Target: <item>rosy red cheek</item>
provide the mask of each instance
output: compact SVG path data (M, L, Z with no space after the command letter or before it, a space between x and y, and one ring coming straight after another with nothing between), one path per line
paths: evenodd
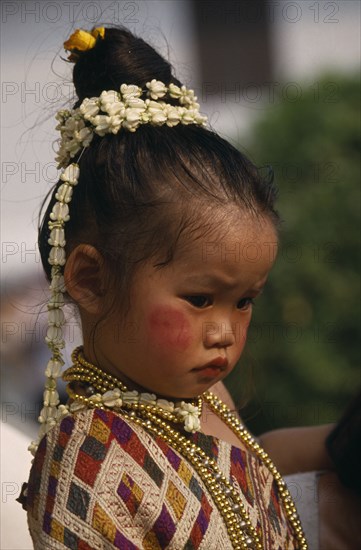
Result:
M189 323L183 313L182 313L176 309L166 306L159 306L152 309L148 318L149 335L152 342L161 346L164 347L180 350L186 349L190 344L192 340L192 336Z

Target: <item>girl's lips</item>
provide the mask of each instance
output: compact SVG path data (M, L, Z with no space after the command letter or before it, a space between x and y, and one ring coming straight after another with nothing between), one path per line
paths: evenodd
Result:
M202 371L208 369L216 371L216 370L220 370L222 371L226 369L228 365L228 361L227 358L223 357L218 357L216 358L210 362L200 367L194 369L192 370L198 371Z

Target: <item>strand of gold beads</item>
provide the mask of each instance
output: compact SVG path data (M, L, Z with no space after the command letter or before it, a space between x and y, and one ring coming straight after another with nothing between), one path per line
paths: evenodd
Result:
M191 463L204 483L224 520L231 543L234 550L259 550L263 548L255 529L252 525L238 491L232 485L223 474L214 460L208 457L204 451L158 417L147 411L144 418L137 416L133 410L132 412L124 414L125 418L138 424L155 435L159 436Z
M117 388L125 393L129 390L119 379L102 370L86 360L83 355L83 346L78 346L72 353L73 366L67 369L62 375L62 379L67 382L87 382L89 386L86 391L91 395L95 390L100 393L104 393ZM164 418L175 423L182 423L183 419L179 417L171 411L156 405L133 402L122 405L134 410L147 408L145 409L156 412ZM74 392L68 383L67 391L70 398L91 405L91 401L86 401L83 396ZM198 416L200 417L202 410L202 398L198 397L197 401L190 403L198 408ZM104 408L101 403L97 403L97 407Z
M235 549L263 549L255 530L252 526L238 492L224 476L213 459L209 459L201 449L155 416L148 416L148 421L143 422L132 413L126 417L133 420L150 430L152 421L163 430L163 434L156 430L152 430L164 438L171 446L177 450L191 462L205 483L225 521L230 538ZM299 520L297 512L285 483L265 451L259 445L241 424L225 404L210 392L206 392L203 397L216 413L222 410L221 416L237 435L266 465L274 477L289 521L295 533L299 550L307 550L308 546ZM240 425L239 431L234 430L236 424ZM241 515L240 521L236 515Z
M119 409L124 417L135 422L155 435L160 436L192 464L209 491L225 522L232 545L235 550L262 550L262 545L257 534L250 521L239 493L225 477L218 467L215 461L207 456L200 448L171 426L166 421L179 422L175 415L155 406L135 403L126 405L131 411L124 410L123 405ZM237 436L251 451L255 453L268 468L274 477L289 521L295 532L299 550L306 550L307 546L297 514L295 506L283 480L267 454L258 444L225 404L210 392L205 392L198 401L198 407L202 407L202 399L207 402L213 411L224 420ZM76 381L89 383L88 391L91 395L96 390L101 393L118 387L122 391L128 391L121 381L85 360L80 348L75 349L72 356L74 365L64 373L63 379L67 381ZM67 386L69 396L85 406L106 409L113 408L98 402L91 402L91 396L87 397L75 393Z
M244 442L246 446L258 456L271 472L277 484L280 496L283 502L287 517L294 530L299 546L300 550L307 550L308 547L298 515L297 510L294 504L290 493L285 482L269 456L256 441L235 415L229 409L226 405L211 392L207 392L202 395L204 400L210 407L232 430L239 439Z

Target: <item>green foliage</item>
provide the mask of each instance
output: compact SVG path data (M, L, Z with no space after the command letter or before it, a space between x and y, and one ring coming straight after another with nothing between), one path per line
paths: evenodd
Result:
M326 75L319 81L318 88L302 88L302 97L295 102L281 100L256 123L247 149L258 165L272 165L279 192L278 208L283 220L280 231L280 247L276 263L265 289L255 308L246 352L237 369L225 382L238 403L251 395L251 400L243 411L243 416L252 430L257 433L282 426L325 423L336 421L353 395L357 392L360 382L359 359L359 234L360 212L360 104L358 79L351 77Z

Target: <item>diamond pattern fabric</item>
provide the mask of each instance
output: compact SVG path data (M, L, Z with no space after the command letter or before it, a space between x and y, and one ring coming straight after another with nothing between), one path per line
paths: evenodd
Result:
M119 413L97 409L87 409L65 418L42 439L33 463L29 480L27 502L28 523L35 549L128 550L231 550L232 546L222 517L200 477L189 462L159 437L152 436L137 424L125 420ZM239 491L252 523L258 532L266 550L290 550L297 547L280 501L272 475L263 463L244 448L239 448L212 437L199 433L189 436L209 457L214 459L223 472Z

